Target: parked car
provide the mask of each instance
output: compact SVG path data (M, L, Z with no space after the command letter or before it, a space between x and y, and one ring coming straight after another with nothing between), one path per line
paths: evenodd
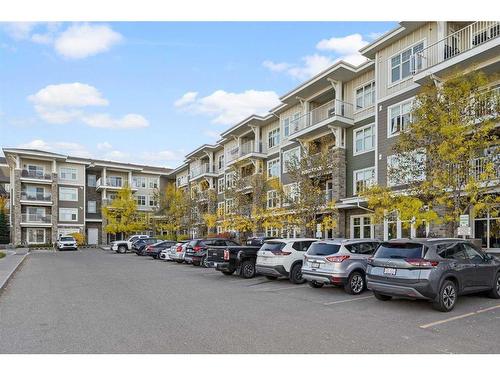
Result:
M297 284L305 282L302 276L301 270L305 253L311 244L317 241L317 239L309 238L295 238L293 239L278 239L267 241L263 244L258 253L256 264L256 272L265 276L269 279L276 279L279 277L285 277L289 278L291 282Z
M143 238L136 241L132 244L132 247L134 251L137 255L141 256L145 255L146 246L149 245L155 244L162 241L158 239L153 237L149 237L147 238Z
M204 239L194 239L188 242L184 259L185 263L191 263L195 265L207 266L207 250L208 246L239 246L239 244L235 241L223 238L208 238Z
M57 248L59 251L66 250L78 250L77 242L74 237L70 236L62 236L57 240L56 244Z
M175 253L177 242L174 242L172 245L162 250L161 251L159 255L159 259L166 261L170 261L173 260L170 256L172 253L173 252Z
M255 265L257 257L257 253L266 240L273 239L276 237L254 237L248 239L245 246L225 246L221 247L215 246L209 246L207 250L207 263L208 267L212 267L226 275L231 275L236 271L242 278L251 278L255 276Z
M458 296L470 293L487 291L492 298L500 299L500 261L476 248L470 241L459 239L397 239L382 243L368 263L366 280L368 288L372 290L376 298L384 302L394 297L405 297L415 299L424 299L432 301L434 309L445 312L451 311L455 306Z
M175 251L170 250L169 255L170 258L178 263L183 263L184 261L185 249L188 243L188 241L183 241L185 242L178 242L175 246Z
M302 268L302 276L312 287L319 288L326 284L330 284L343 286L347 293L355 295L362 293L366 286L365 276L367 265L367 259L372 256L381 241L370 239L337 239L320 241L311 244L304 257L304 262Z
M127 240L115 241L111 242L111 250L112 250L118 253L122 254L128 251L132 251L133 250L132 246L134 242L140 239L148 238L150 236L144 235L131 235Z
M168 240L164 240L156 243L155 244L147 245L145 249L145 255L147 255L153 257L154 259L158 259L161 251L171 247L171 246L175 244L175 241Z

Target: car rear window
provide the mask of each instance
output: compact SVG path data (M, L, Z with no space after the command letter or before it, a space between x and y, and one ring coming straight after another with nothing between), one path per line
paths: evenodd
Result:
M307 252L308 255L326 256L329 255L334 254L338 252L340 248L340 245L327 243L320 243L316 242L311 244Z
M72 237L61 237L61 241L72 241L75 239Z
M262 251L269 251L273 252L276 251L280 251L284 248L286 244L283 242L265 242L260 249Z
M188 245L188 246L193 247L197 245L198 241L199 240L193 240L189 242Z
M398 258L402 259L413 258L421 258L423 255L423 247L421 244L409 243L382 243L379 247L375 254L375 258Z

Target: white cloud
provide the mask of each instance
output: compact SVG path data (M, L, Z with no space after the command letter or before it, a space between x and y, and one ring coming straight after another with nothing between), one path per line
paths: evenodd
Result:
M36 22L14 22L5 24L4 28L7 34L12 38L16 40L22 40L29 39L31 33L37 24Z
M61 55L67 58L74 59L79 59L98 54L99 53L108 51L112 46L122 41L123 39L122 35L116 32L106 25L79 24L71 26L58 36L54 43L55 50Z
M119 129L129 129L144 128L149 127L149 123L147 119L140 115L136 114L127 114L120 118L112 118L109 114L103 113L96 114L86 115L82 117L82 121L86 124L92 127L100 128Z
M276 63L272 61L268 60L266 60L261 64L265 67L274 72L282 72L290 68L290 64L282 62L283 63Z
M217 124L226 125L233 124L253 114L265 114L273 107L280 103L278 95L273 91L266 91L248 90L241 93L233 93L222 90L218 90L209 95L201 98L196 98L178 107L187 111L204 114L212 117L212 122ZM177 103L186 96L185 95L175 102Z
M53 124L65 124L78 121L92 127L100 128L119 129L129 129L144 128L149 126L148 120L141 115L132 113L116 118L107 113L89 113L85 110L90 107L101 107L109 105L109 101L95 87L78 82L53 85L49 85L34 94L29 96L28 100L34 104L35 110L40 118L46 122Z
M130 158L130 154L122 151L117 150L113 150L108 152L103 155L103 158L107 160L126 161Z
M193 103L195 101L198 94L198 92L186 92L181 98L174 102L174 106L177 107L182 107L189 104Z
M97 146L98 150L109 150L113 148L113 147L109 142L105 141L106 142L98 143Z
M219 131L211 130L205 130L203 133L210 138L215 139L213 140L218 140L220 137L220 133Z
M66 142L62 141L50 142L40 139L35 139L31 141L23 144L18 145L18 147L23 148L28 148L46 151L65 154L71 154L72 156L85 157L91 157L91 153L86 149L86 147L78 143L72 142Z
M301 62L295 64L284 62L277 63L269 60L264 61L262 65L271 71L276 72L283 72L297 79L302 80L307 79L319 73L339 61L342 60L354 65L358 65L365 62L366 58L359 54L358 50L369 43L363 39L361 34L356 33L342 37L333 37L328 39L324 39L318 42L314 48L322 53L316 53L302 57Z

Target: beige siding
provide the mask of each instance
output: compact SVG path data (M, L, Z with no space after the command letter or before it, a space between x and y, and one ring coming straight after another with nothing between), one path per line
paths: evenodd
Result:
M71 185L85 185L85 165L81 164L67 163L62 163L60 161L57 165L58 178L58 182L62 184ZM76 181L72 181L62 180L61 177L61 173L60 175L61 168L72 168L76 169L77 173L77 177Z
M50 161L40 160L25 158L21 158L20 161L20 167L23 169L27 169L28 164L29 165L33 165L40 166L44 168L44 173L52 173L52 162Z
M356 100L355 99L355 92L357 88L368 83L372 82L375 78L375 72L373 67L373 69L362 74L356 77L352 80L345 83L343 88L344 92L344 101L351 104L355 105Z
M384 97L398 92L414 85L411 76L407 79L395 84L390 84L390 60L393 55L421 41L424 41L424 48L430 44L434 43L437 39L437 26L436 22L430 22L421 27L378 52L376 57L377 67L377 88L379 100L383 100Z

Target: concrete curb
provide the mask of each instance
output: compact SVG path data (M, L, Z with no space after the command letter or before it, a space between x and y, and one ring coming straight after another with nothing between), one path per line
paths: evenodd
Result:
M28 251L27 253L22 255L22 257L17 263L10 271L5 279L6 280L0 280L0 295L2 294L9 282L28 256L30 254ZM15 253L14 255L10 255L12 256L16 256Z

